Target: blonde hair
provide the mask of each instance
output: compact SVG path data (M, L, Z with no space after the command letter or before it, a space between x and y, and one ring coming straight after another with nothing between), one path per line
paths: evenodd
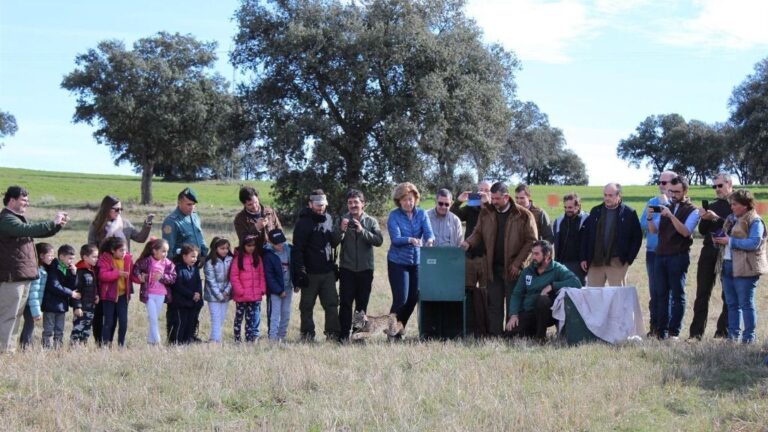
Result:
M409 193L413 195L416 205L418 205L420 198L420 194L417 188L413 183L408 182L404 182L397 185L394 191L393 196L394 201L397 207L400 207L400 200L405 197Z

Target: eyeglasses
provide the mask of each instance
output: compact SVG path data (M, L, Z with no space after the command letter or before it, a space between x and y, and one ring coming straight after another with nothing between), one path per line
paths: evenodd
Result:
M124 210L121 208L113 208L115 207L111 208L113 210L118 213L122 212Z
M445 207L449 207L450 205L449 203L441 202L440 202L435 203L439 206Z
M660 183L658 184L663 185L668 185L666 184L670 182L663 180L658 182Z
M713 184L712 187L712 189L720 189L724 187L726 185L722 184Z
M668 192L671 193L676 194L680 194L684 192L681 190L675 190L669 189Z

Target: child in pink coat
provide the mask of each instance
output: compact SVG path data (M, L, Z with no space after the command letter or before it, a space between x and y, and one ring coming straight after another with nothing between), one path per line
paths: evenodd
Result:
M232 286L232 295L236 305L236 313L234 323L234 336L235 342L241 342L241 326L245 317L245 337L247 342L252 342L260 338L260 317L261 301L266 291L266 282L264 268L262 261L262 244L256 236L247 236L235 252L230 278Z

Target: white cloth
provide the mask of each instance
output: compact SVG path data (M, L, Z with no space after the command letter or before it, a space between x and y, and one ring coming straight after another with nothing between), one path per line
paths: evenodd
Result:
M569 296L590 331L597 337L610 343L616 343L625 341L629 338L641 337L645 334L642 314L635 287L606 287L602 288L561 288L552 307L553 317L559 321L559 327L561 331L565 321L565 295Z

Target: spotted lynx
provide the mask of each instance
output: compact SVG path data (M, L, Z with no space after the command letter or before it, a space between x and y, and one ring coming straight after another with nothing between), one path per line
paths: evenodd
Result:
M354 340L358 340L372 336L381 331L389 336L404 335L405 330L401 322L398 321L394 313L388 315L378 316L369 316L363 311L355 311L352 322L353 333L351 337Z

